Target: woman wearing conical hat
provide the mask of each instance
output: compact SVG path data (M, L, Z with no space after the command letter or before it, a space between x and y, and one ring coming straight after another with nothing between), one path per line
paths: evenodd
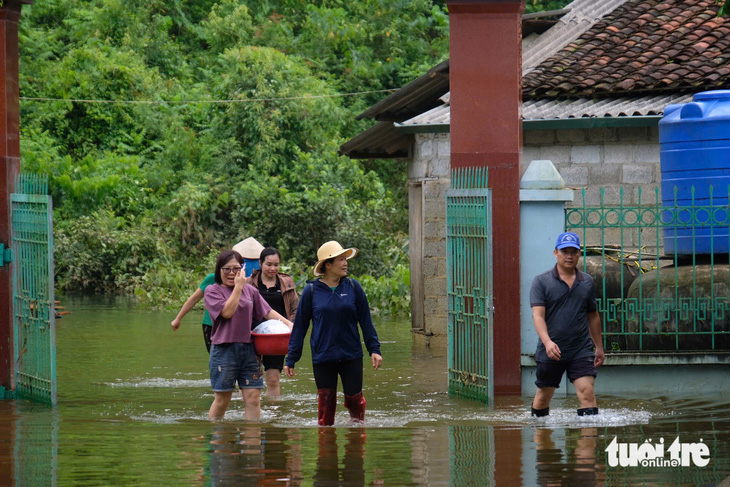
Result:
M318 393L318 424L322 426L332 425L334 421L338 375L341 380L345 398L345 406L349 411L351 420L359 422L364 420L366 401L362 393L363 377L363 353L358 326L362 331L362 335L374 369L379 369L382 363L379 340L371 318L368 301L363 289L357 280L347 277L348 261L359 253L356 248L344 248L337 242L331 241L322 245L317 252L318 260L313 269L313 274L319 278L309 281L302 294L296 315L284 371L290 378L295 375L294 365L301 357L304 339L311 323L312 331L310 342L312 353L313 371Z

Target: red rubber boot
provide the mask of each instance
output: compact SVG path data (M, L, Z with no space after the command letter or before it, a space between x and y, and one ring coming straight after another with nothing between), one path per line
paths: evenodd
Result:
M336 389L318 389L318 425L323 426L330 426L334 424L334 420L336 408Z
M367 404L362 392L361 392L353 396L349 396L345 395L345 407L349 410L352 421L356 422L360 422L364 421L365 412Z

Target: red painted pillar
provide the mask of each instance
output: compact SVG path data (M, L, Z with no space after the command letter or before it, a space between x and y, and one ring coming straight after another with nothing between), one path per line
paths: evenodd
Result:
M19 121L18 41L18 22L20 18L22 4L33 4L32 0L5 0L0 8L0 240L7 248L10 244L11 229L10 222L10 195L14 190L15 177L20 168ZM13 361L12 334L13 311L12 306L12 264L0 267L0 386L12 389Z
M447 0L450 21L451 167L486 166L493 197L493 236L494 328L494 393L501 394L521 394L520 348L519 165L521 138L521 16L524 9L524 0Z

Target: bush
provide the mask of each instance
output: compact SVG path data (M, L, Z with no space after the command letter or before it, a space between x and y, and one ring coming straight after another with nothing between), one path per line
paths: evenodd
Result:
M56 284L57 288L68 294L81 293L91 294L104 293L120 294L129 293L149 269L157 266L161 255L155 231L144 225L132 225L125 218L117 217L107 211L99 211L87 216L83 216L75 220L59 222L54 229Z

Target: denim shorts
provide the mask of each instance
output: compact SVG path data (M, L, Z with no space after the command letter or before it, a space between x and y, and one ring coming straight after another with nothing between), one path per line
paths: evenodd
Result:
M563 373L567 372L568 378L572 384L578 378L589 376L596 377L597 373L594 364L594 358L591 356L572 360L562 361L537 362L536 379L535 383L538 388L549 387L559 388Z
M214 392L226 392L233 391L237 382L240 389L262 389L264 385L259 362L256 356L253 343L226 343L222 344L214 344L211 348L210 361L209 361L211 385Z

